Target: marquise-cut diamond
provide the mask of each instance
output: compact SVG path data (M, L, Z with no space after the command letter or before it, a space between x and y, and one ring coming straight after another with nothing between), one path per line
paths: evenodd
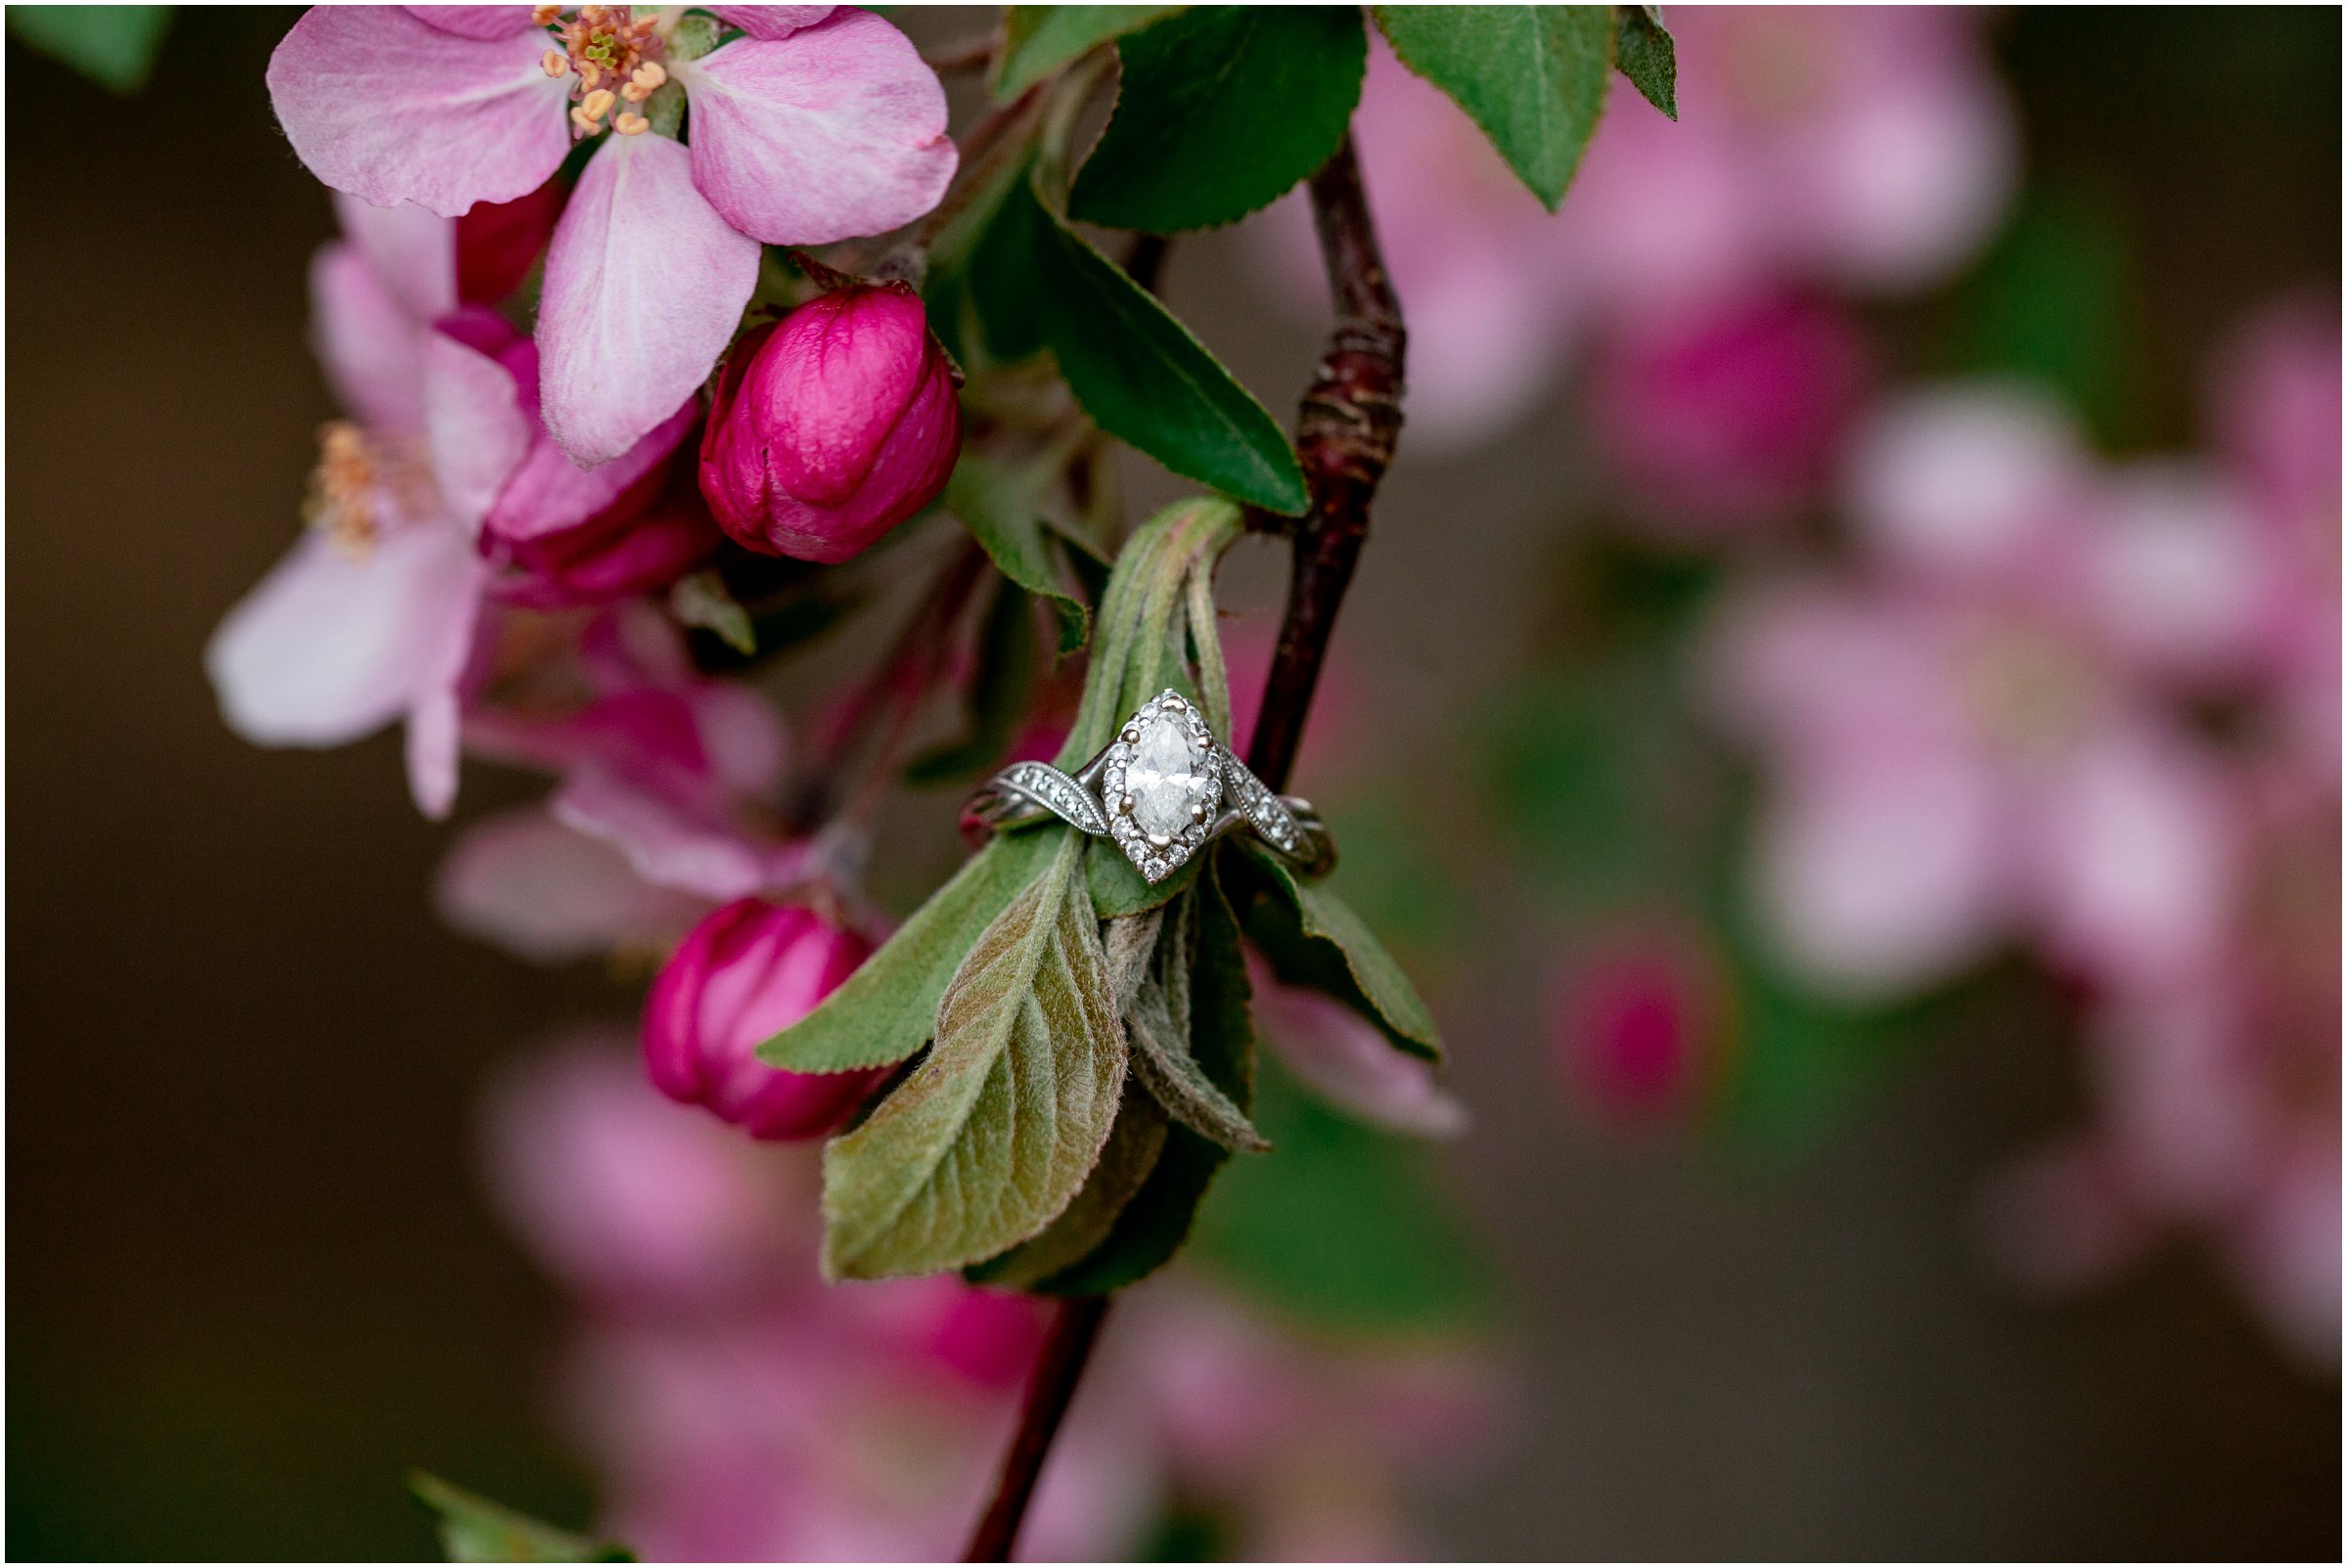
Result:
M1160 712L1146 720L1125 770L1123 787L1133 802L1131 816L1142 831L1163 839L1190 829L1197 819L1197 808L1211 808L1216 785L1208 755L1177 718Z

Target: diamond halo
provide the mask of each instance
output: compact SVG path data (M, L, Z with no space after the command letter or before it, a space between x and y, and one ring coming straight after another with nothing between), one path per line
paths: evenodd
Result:
M1224 786L1221 747L1193 703L1169 688L1138 709L1122 726L1103 756L1102 794L1111 837L1150 883L1158 882L1182 866L1209 836L1221 810Z

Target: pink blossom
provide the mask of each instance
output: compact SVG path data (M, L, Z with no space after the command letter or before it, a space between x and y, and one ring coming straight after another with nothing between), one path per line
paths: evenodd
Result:
M675 625L640 603L606 611L588 626L578 649L577 669L589 694L584 704L552 713L487 706L468 717L466 743L478 754L561 773L564 780L549 805L554 818L578 833L617 850L642 881L718 904L790 885L808 873L808 847L784 837L758 805L783 777L786 740L770 703L740 683L704 678L694 670ZM505 939L526 951L545 935L526 926L508 927Z
M804 1074L766 1067L753 1054L763 1041L805 1016L871 954L872 943L808 908L744 898L713 912L687 936L654 980L646 1007L642 1039L648 1073L660 1092L682 1103L699 1104L761 1140L818 1138L835 1128L885 1076L885 1072Z
M610 133L584 169L549 249L537 330L546 371L544 420L565 454L589 468L620 458L693 396L732 336L755 286L761 244L813 245L888 231L931 208L956 168L942 89L907 39L878 17L843 7L719 8L745 35L692 59L674 45L683 11L585 7L548 29L533 24L530 8L317 7L304 14L275 51L267 75L273 104L298 157L327 184L383 207L409 202L448 217L538 191L563 163L575 136ZM690 149L671 136L679 99L690 100Z
M309 509L313 525L287 556L224 619L206 650L206 665L230 727L246 739L266 745L335 746L405 718L410 786L420 807L436 818L450 810L456 786L458 719L464 693L476 680L487 571L474 550L462 515L513 455L495 436L500 371L475 348L437 329L412 307L453 303L453 250L438 234L446 294L403 299L369 255L397 253L424 226L396 217L368 238L336 242L321 249L311 268L314 334L328 380L355 420L327 426Z
M1605 934L1570 963L1558 997L1555 1043L1559 1073L1574 1103L1603 1122L1617 1126L1680 1122L1693 1113L1716 1077L1726 1022L1724 989L1717 959L1693 931L1628 926Z
M260 744L344 744L405 716L411 789L428 815L445 816L456 792L461 710L481 683L493 648L492 570L481 555L507 539L597 538L634 528L626 488L664 467L694 420L694 404L678 410L638 447L596 474L579 473L557 454L535 420L536 351L491 311L458 302L456 224L414 206L381 209L341 202L350 237L323 247L311 267L315 342L330 383L355 419L328 426L310 499L311 531L221 624L206 659L231 728ZM639 560L625 583L645 587L649 578Z
M2209 1234L2224 1265L2286 1346L2309 1363L2335 1366L2339 1355L2341 1268L2338 796L2322 787L2270 794L2257 819L2258 851L2243 922L2212 962L2099 1000L2088 1038L2097 1122L2017 1166L1992 1195L1989 1237L2003 1263L2026 1284L2065 1292L2104 1282L2177 1228Z
M1785 518L1821 496L1842 433L1858 411L1866 378L1866 347L1853 322L1822 301L1779 296L1635 320L1601 344L1588 387L1597 432L1653 532L1701 540Z
M959 452L961 426L951 364L927 328L923 303L907 286L893 284L836 290L799 306L779 323L745 334L727 361L701 449L700 484L725 531L751 549L825 562L845 560L925 506L945 484Z
M2196 963L2223 932L2238 875L2234 795L2219 759L2185 719L2177 698L2234 677L2257 608L2265 556L2243 507L2219 475L2181 464L2105 472L2088 458L2057 415L2017 395L1983 389L1932 393L1887 407L1858 438L1848 491L1865 560L1853 577L1759 585L1728 606L1709 658L1726 716L1760 742L1773 767L1771 803L1760 828L1759 896L1783 955L1813 981L1853 994L1899 992L1945 976L2009 937L2033 941L2057 962L2115 984ZM2189 557L2203 595L2180 605L2171 567L2144 553Z

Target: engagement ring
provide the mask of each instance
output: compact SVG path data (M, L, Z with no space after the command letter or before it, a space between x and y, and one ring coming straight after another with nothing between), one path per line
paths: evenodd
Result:
M1145 704L1123 724L1110 743L1073 775L1042 762L1012 763L973 792L962 815L966 831L1014 829L1054 816L1089 834L1112 838L1143 876L1153 883L1169 875L1210 839L1243 827L1297 866L1305 876L1323 876L1334 864L1334 847L1308 801L1273 793L1213 735L1195 705L1170 689Z

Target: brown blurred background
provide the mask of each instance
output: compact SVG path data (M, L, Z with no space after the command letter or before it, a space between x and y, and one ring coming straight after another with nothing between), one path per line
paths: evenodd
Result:
M222 729L200 661L210 628L287 544L327 399L304 344L304 268L332 214L271 123L260 71L290 11L183 11L146 94L122 101L9 42L9 1554L19 1557L389 1557L431 1548L402 1477L420 1464L559 1518L586 1515L589 1485L545 1419L544 1370L561 1306L483 1209L471 1120L485 1066L555 1025L628 1006L597 973L534 971L439 927L428 884L447 832L414 814L390 737L336 753L263 753ZM1498 910L1491 941L1525 983L1448 999L1458 1087L1481 1128L1461 1177L1517 1287L1515 1436L1429 1523L1461 1556L2337 1556L2340 1391L2285 1365L2203 1267L2179 1255L2118 1293L2054 1311L2008 1295L1973 1256L1969 1215L1983 1170L2065 1115L2071 1066L2025 1040L1931 1060L1813 1160L1789 1168L1589 1142L1535 1094L1538 954L1508 955ZM2340 23L2336 12L2017 12L2000 34L2034 163L2071 171L2122 204L2144 265L2152 434L2183 438L2194 365L2232 310L2288 285L2337 286ZM1361 669L1396 692L1395 742L1437 744L1440 713L1537 640L1561 483L1552 418L1468 462L1413 461L1406 441L1342 635ZM1224 236L1176 247L1169 297L1273 408L1286 408L1315 354L1313 329L1265 305ZM524 797L533 785L474 771L461 812ZM1254 560L1241 600L1272 603L1277 562ZM904 15L916 36L955 36L976 20Z

